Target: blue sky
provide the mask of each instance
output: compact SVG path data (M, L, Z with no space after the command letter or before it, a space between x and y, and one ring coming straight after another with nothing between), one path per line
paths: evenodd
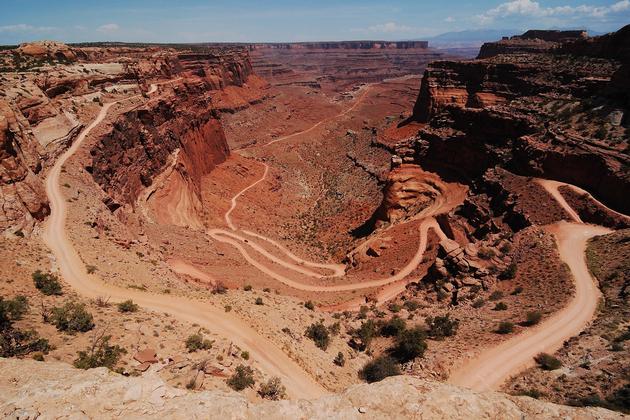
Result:
M358 39L410 39L428 37L445 32L472 29L513 29L583 27L602 32L615 30L630 22L630 0L587 0L581 1L559 0L487 0L403 1L371 0L329 1L269 0L265 1L157 0L0 0L0 44L10 44L39 39L52 39L68 42L93 41L192 42L219 42L345 40Z

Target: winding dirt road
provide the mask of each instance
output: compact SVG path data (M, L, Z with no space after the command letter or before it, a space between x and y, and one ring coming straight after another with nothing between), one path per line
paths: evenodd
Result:
M87 298L109 297L115 301L130 299L146 309L170 314L180 320L198 324L219 335L230 338L235 344L249 351L254 361L261 369L269 374L279 376L285 385L290 396L294 398L315 398L327 393L313 378L276 346L240 320L204 302L182 297L160 295L129 289L125 289L104 283L94 275L88 274L84 264L66 234L65 224L67 215L67 205L59 184L62 166L78 150L88 134L106 117L108 111L117 102L112 102L104 105L95 120L81 132L73 144L57 161L50 171L45 181L46 191L50 204L51 213L45 225L43 239L54 255L63 279L78 293ZM154 92L158 89L152 86L150 92Z
M569 205L557 189L561 186L568 185L560 182L545 180L536 180L567 212L574 221L573 223L562 221L546 227L548 231L554 234L557 242L560 257L568 266L575 280L575 294L569 304L544 322L519 334L495 347L484 352L479 356L467 362L450 376L449 383L482 391L498 389L508 378L534 364L533 357L542 352L552 353L559 349L566 340L580 333L590 322L595 312L601 294L586 265L585 254L588 239L595 236L610 233L610 229L599 226L583 224L577 213Z

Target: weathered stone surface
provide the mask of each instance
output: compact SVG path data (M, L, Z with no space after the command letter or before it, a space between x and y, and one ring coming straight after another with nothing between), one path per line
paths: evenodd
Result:
M160 378L149 373L143 377L127 378L102 368L86 371L77 370L67 365L54 362L42 363L28 360L0 359L0 415L7 418L63 417L76 418L111 418L123 415L127 418L220 418L259 419L263 418L286 419L304 418L315 419L375 419L390 418L395 419L416 418L439 419L467 418L510 419L521 420L525 418L562 419L621 419L623 415L600 408L574 408L547 403L525 397L514 397L499 393L479 393L450 385L401 376L388 378L380 383L356 385L341 393L314 400L267 402L252 404L241 394L215 391L190 392L168 386Z

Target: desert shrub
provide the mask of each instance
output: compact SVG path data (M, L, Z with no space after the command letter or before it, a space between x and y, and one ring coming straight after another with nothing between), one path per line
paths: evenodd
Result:
M341 329L341 325L340 322L335 322L328 327L328 330L331 335L335 336L339 334Z
M226 294L228 290L226 286L221 282L217 282L213 287L212 289L212 293L215 294Z
M37 351L32 354L31 358L36 361L40 361L42 362L45 360L44 355L44 353L40 351Z
M198 333L190 335L185 342L186 349L190 352L194 352L200 350L208 350L212 348L213 344L213 340L204 339L203 335L199 331Z
M1 310L5 315L9 319L12 321L19 320L27 313L29 306L28 300L25 296L19 295L12 299L4 300L0 296L0 304Z
M610 348L611 351L617 352L622 351L624 350L624 346L623 342L615 342L617 341L613 342Z
M534 388L530 389L521 391L518 395L532 397L530 398L538 399L546 394Z
M402 308L399 304L393 303L392 303L388 305L388 309L393 313L398 313Z
M245 291L250 291L252 290L252 286L250 285L245 285L243 289Z
M358 349L362 350L366 349L370 344L372 340L377 334L378 329L376 323L372 320L368 320L363 322L359 328L354 331L352 335L354 340L357 341L358 339Z
M358 319L363 319L367 318L367 314L369 310L369 309L367 306L363 305L362 307L361 305L358 315Z
M32 276L36 288L45 295L51 296L52 295L62 295L62 288L60 283L58 279L54 274L48 273L42 273L39 269L32 274Z
M556 370L562 366L562 362L558 359L550 354L544 353L540 353L533 358L541 368L545 370Z
M504 321L504 322L499 323L498 327L496 331L497 333L502 334L509 334L513 332L514 330L514 325L513 323L508 321Z
M241 354L241 358L244 360L249 360L250 356L250 355L248 351L242 351Z
M90 369L100 367L106 367L110 369L114 368L120 358L121 355L126 353L126 350L117 345L110 345L109 341L112 337L104 335L94 339L92 345L87 349L83 351L79 351L77 359L74 362L74 366L81 369Z
M251 367L242 365L236 367L235 373L231 377L227 379L226 383L234 390L239 391L249 387L253 387L255 383L253 376L254 373Z
M259 305L264 305L263 299L261 297L257 297L255 300L255 304L261 306Z
M481 247L478 251L478 256L483 259L485 260L489 260L490 259L496 255L495 251L491 248L485 247Z
M428 326L428 332L429 337L440 340L446 337L454 336L456 334L459 324L459 320L450 318L450 314L443 316L438 316L434 318L430 317L426 317L426 322Z
M339 352L335 358L334 357L333 363L338 366L343 367L345 364L345 357L343 353L341 352Z
M526 320L524 324L528 326L536 325L537 324L541 321L542 317L543 316L541 311L531 311L533 312L528 312L526 315Z
M399 366L394 359L388 356L382 356L365 364L359 373L360 378L369 383L377 382L387 377L401 374Z
M415 328L405 330L398 335L395 346L391 351L392 355L402 362L408 361L423 355L427 347L426 338L426 333L421 327L413 327Z
M119 312L124 313L133 312L137 312L139 307L131 300L127 300L123 302L121 302L117 305L118 309Z
M498 278L501 280L508 280L513 279L516 277L517 269L517 264L513 262L503 271L499 274Z
M323 350L326 350L330 342L330 335L328 330L323 323L319 322L310 325L306 330L305 335L312 340L313 340L316 346Z
M626 384L615 391L612 395L607 398L607 402L615 409L628 413L630 410L630 384Z
M231 311L232 310L232 306L230 305L226 305L225 304L224 309L226 313Z
M304 307L310 310L314 310L315 308L315 306L313 302L309 300L310 301L308 301L304 303Z
M396 336L406 329L406 321L397 316L394 316L383 324L380 329L380 334L386 337Z
M506 304L503 302L498 302L492 310L499 311L507 310L507 304Z
M93 265L87 265L86 268L86 270L88 274L92 274L97 271L97 267Z
M512 247L510 243L508 242L507 242L502 245L501 246L499 249L503 254L507 254L511 251Z
M0 357L9 357L22 356L34 352L40 352L47 353L50 349L50 345L46 339L39 338L38 334L34 331L24 331L14 328L13 323L13 316L16 314L11 314L11 310L10 305L5 304L9 301L5 301L0 298Z
M511 293L511 295L518 295L523 292L523 287L519 286L518 285Z
M495 301L502 299L504 295L502 291L494 291L489 297L490 300Z
M273 377L266 382L260 385L258 393L262 398L275 401L286 398L286 389L278 377Z
M408 311L412 312L416 310L420 307L420 305L417 301L413 300L406 300L403 304L403 305Z
M68 302L61 307L56 307L52 308L51 312L44 317L46 321L56 326L59 331L63 331L68 333L85 332L91 330L94 326L93 318L92 314L87 311L84 304L72 302Z
M478 298L472 303L472 307L477 309L483 307L485 304L485 300L482 298Z

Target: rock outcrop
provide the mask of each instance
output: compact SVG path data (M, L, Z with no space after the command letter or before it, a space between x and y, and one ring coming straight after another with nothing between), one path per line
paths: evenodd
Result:
M19 110L13 109L6 101L0 100L0 232L9 230L14 232L27 231L31 228L36 220L41 220L50 212L42 181L38 176L42 168L43 152L33 135L29 123Z
M195 418L199 417L251 419L269 418L280 419L306 418L313 419L333 419L429 418L433 419L474 418L521 419L526 418L565 419L622 419L623 415L600 408L574 408L547 403L526 397L514 397L499 393L479 393L450 385L401 376L388 378L379 383L353 386L342 393L313 400L266 402L253 404L240 394L215 391L192 392L171 387L154 374L148 373L141 377L127 378L102 368L85 371L81 371L64 364L53 362L42 363L29 360L0 359L0 414L5 418L53 418L64 417L111 418L121 416L132 418Z
M502 54L542 52L548 51L559 47L564 43L588 38L586 31L574 30L565 31L555 30L530 30L521 35L505 38L496 42L483 43L479 53L478 58L487 58Z
M545 177L577 185L587 190L616 210L629 213L630 205L626 198L630 192L630 175L626 169L630 163L628 156L627 116L630 108L626 67L630 34L630 25L611 35L562 44L550 51L502 54L487 59L461 62L443 61L433 63L425 72L412 118L427 125L414 140L405 145L404 150L415 150L402 156L407 162L412 158L426 169L437 167L458 173L462 179L477 179L489 169L498 165L520 175Z

